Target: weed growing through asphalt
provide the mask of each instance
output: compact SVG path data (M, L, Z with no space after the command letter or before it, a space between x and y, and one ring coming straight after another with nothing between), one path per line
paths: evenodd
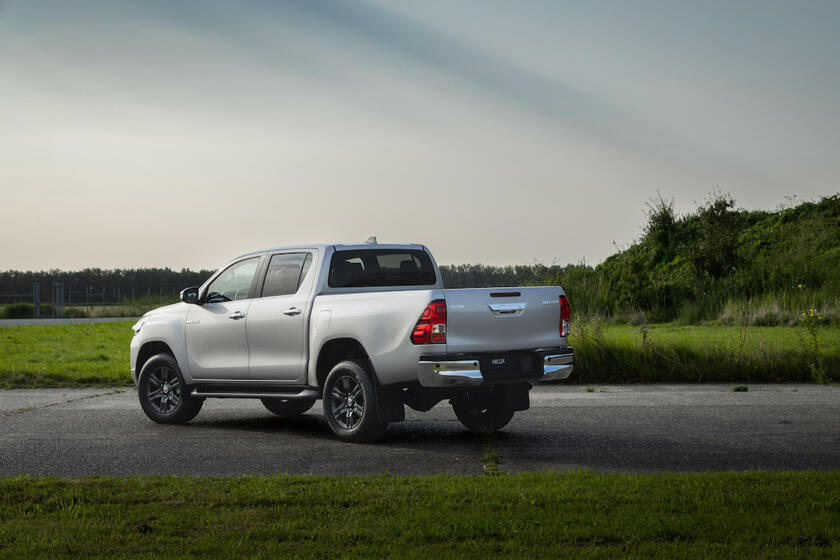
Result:
M482 455L484 473L488 475L499 475L498 462L498 454L492 433L482 438Z
M735 392L746 392L749 390L747 385L738 385L737 386L733 386L732 391Z

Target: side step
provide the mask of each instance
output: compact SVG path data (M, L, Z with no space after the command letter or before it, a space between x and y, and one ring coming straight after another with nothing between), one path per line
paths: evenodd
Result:
M191 395L197 397L232 398L273 398L293 400L302 399L317 399L321 396L318 391L308 388L292 387L286 388L274 386L245 385L241 386L233 385L221 385L199 384L191 390Z

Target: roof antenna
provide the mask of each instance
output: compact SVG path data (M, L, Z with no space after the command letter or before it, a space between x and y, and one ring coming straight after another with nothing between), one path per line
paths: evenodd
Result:
M376 236L370 236L366 241L365 243L370 244L377 244L377 241Z

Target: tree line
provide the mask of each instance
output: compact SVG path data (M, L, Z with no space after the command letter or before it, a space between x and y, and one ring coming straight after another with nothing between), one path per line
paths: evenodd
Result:
M840 195L827 196L817 201L794 204L771 211L750 211L738 207L732 195L714 191L695 211L677 216L673 201L659 196L647 202L646 221L640 238L594 267L586 264L493 266L481 264L442 265L440 269L446 288L492 287L526 285L561 285L570 297L575 313L608 317L643 315L646 321L669 321L681 318L691 323L716 318L731 302L741 302L742 306L779 305L790 311L803 305L800 296L806 292L812 305L834 306L838 322L840 317ZM202 284L214 271L164 268L126 269L87 269L71 272L56 270L42 272L0 271L0 294L31 294L33 282L41 282L42 301L48 301L50 282L61 282L74 294L106 288L112 293L119 288L124 299L132 293L141 298L148 292L174 294L184 287Z

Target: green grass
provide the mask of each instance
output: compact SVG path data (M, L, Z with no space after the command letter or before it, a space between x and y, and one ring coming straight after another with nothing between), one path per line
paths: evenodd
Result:
M121 556L135 558L254 557L368 558L391 557L435 558L546 557L694 558L699 557L752 558L836 558L840 553L840 472L752 473L626 475L579 472L481 476L394 477L385 475L358 477L273 476L218 479L187 477L144 477L73 479L0 478L0 558L89 558Z
M807 331L802 327L728 327L653 325L645 327L615 326L579 322L574 324L570 342L576 349L577 363L569 382L585 384L615 382L809 382L813 376L808 366L816 361L807 339ZM129 384L129 345L131 337L130 322L66 325L43 325L0 327L0 388L78 386L108 386ZM836 381L840 380L840 327L821 327L818 332L823 363L829 376Z
M131 383L129 368L129 346L132 335L131 322L98 323L61 325L39 325L4 327L0 328L0 388L122 385Z
M578 383L609 382L811 382L812 378L811 367L818 359L809 343L807 330L803 327L739 327L652 325L640 327L630 326L605 326L600 323L574 323L570 344L576 349L576 366L571 380ZM836 381L840 380L840 327L821 327L818 331L820 355L829 377Z

